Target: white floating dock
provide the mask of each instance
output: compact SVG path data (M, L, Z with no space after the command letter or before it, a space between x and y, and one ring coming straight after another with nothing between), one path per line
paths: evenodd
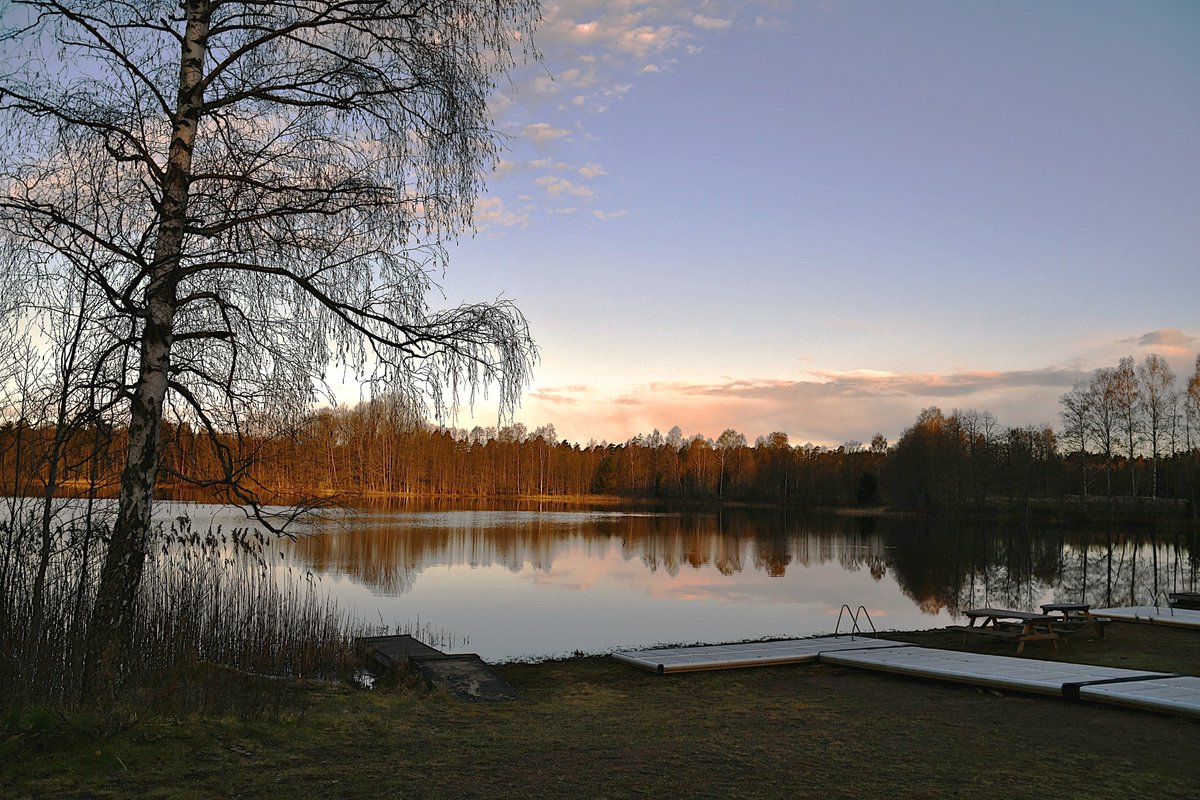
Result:
M1156 672L927 648L896 641L849 636L617 652L613 658L659 674L704 670L821 662L930 679L1128 706L1200 717L1200 677L1167 674Z
M666 673L815 662L823 652L881 648L910 647L905 643L870 638L844 636L807 639L671 648L617 652L612 654L614 659L661 674Z
M1151 674L1144 671L1038 660L1034 659L914 647L866 652L842 652L823 654L821 662L864 668L912 676L952 681L1000 689L1012 689L1061 697L1064 684L1082 684L1092 681L1135 678Z
M1106 618L1118 621L1157 624L1200 629L1200 611L1158 606L1131 606L1123 607L1092 609L1090 613L1093 617Z
M1079 696L1084 699L1142 708L1151 708L1162 711L1200 716L1200 677L1190 676L1178 676L1128 682L1079 687Z

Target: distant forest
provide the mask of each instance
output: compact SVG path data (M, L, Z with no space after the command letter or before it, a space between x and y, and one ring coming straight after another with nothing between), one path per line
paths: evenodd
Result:
M775 432L751 441L731 429L716 438L684 437L679 428L636 436L626 442L578 444L559 439L552 424L530 431L523 425L467 430L420 423L395 397L376 398L346 409L321 409L291 425L260 425L261 434L215 438L187 423L165 424L160 487L205 486L234 501L250 495L230 487L241 486L263 499L309 495L395 494L437 496L570 498L585 496L755 502L808 506L931 508L971 508L1073 498L1169 498L1195 508L1200 450L1200 363L1182 391L1161 357L1151 355L1139 366L1129 357L1061 396L1061 430L1045 426L1005 427L988 411L925 408L894 444L877 434L867 443L852 441L835 448L792 444L785 432ZM111 493L118 482L126 435L119 425L76 419L69 425L9 415L0 426L0 493L40 493L48 488Z

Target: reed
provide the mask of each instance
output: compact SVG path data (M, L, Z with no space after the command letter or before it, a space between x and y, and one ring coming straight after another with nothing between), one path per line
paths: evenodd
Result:
M288 703L300 681L349 679L354 672L354 637L368 633L366 624L341 611L314 576L265 559L267 538L253 530L193 532L185 518L155 532L135 621L135 656L123 675L124 701L165 711L190 710L247 715L277 712ZM14 513L0 523L0 705L11 707L71 708L89 699L78 697L87 627L91 613L96 575L102 554L101 528L70 522L45 528L36 514Z

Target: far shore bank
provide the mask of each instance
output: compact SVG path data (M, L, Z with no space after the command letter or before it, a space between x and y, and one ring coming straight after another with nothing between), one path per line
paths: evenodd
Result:
M720 513L726 510L830 515L865 519L884 518L923 520L938 524L967 522L1027 527L1073 529L1102 526L1118 529L1149 526L1158 532L1200 530L1200 519L1186 500L1171 498L1076 496L1061 499L1041 498L1019 503L993 499L978 503L922 508L875 505L808 504L746 499L628 496L605 494L556 495L552 494L495 495L455 493L408 493L314 489L305 493L283 489L268 499L271 504L314 504L319 507L381 507L412 506L416 510L462 505L490 508L519 508L527 510L603 508L648 510L671 513ZM158 485L156 499L222 503L224 498L212 492L181 485ZM80 498L87 487L66 483L58 497ZM115 500L115 492L105 492L102 499Z

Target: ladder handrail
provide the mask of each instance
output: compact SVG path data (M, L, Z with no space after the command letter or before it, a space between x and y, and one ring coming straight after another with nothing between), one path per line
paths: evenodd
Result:
M1170 603L1168 590L1152 590L1152 597L1153 607L1158 611L1164 607L1159 605L1159 593L1162 592L1163 598L1166 602L1166 607L1169 612L1169 616L1174 616L1175 609Z
M859 620L860 613L865 616L871 627L873 636L877 637L877 632L872 619L865 606L860 605L857 610L852 610L848 604L842 604L835 630L834 636L840 636L840 626L844 615L848 615L851 621L851 629L849 635L853 638L856 632L860 635L866 635L865 631L860 627Z
M838 620L835 629L835 636L840 636L840 627L844 613L849 613L849 614L856 628L857 624L855 620L854 613L847 604L843 603L839 612ZM853 636L853 627L850 635Z
M869 613L865 606L860 605L858 609L858 613L864 614L872 630L872 634L877 637L877 630ZM857 620L857 613L856 618Z

